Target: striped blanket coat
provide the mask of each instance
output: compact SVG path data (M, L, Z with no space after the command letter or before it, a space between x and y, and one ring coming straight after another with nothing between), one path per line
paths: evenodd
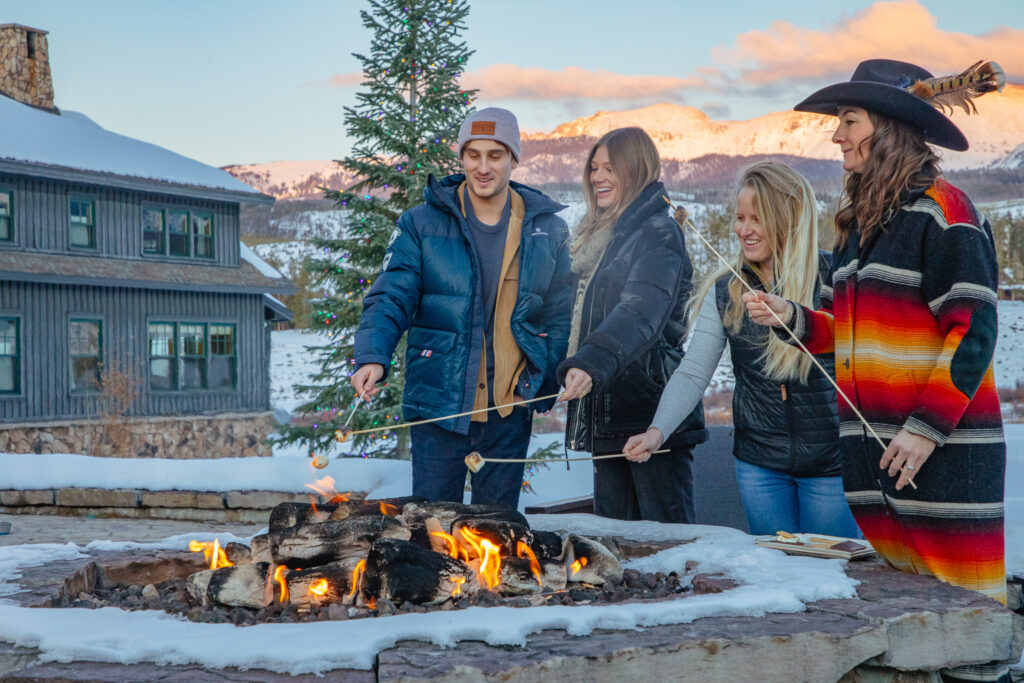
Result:
M1005 603L1003 500L1006 456L1000 409L992 367L997 328L997 266L990 227L960 190L939 178L930 188L913 192L896 213L861 246L857 234L833 255L832 289L825 287L819 311L798 308L794 330L813 354L835 351L836 381L882 439L888 441L903 428L937 442L937 447L915 478L917 488L894 489L895 480L877 466L883 450L840 396L838 405L842 470L847 499L863 532L881 556L898 569L937 577L953 584L977 590Z

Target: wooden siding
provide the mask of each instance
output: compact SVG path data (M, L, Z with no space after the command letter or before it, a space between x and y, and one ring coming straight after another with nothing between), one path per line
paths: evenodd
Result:
M222 202L64 182L11 174L0 174L0 188L12 191L14 242L0 242L0 249L19 249L57 253L79 253L111 257L226 266L239 266L239 208L237 203ZM144 204L212 213L214 228L214 259L142 256L142 208ZM96 250L69 247L69 197L73 195L95 200Z
M72 394L69 346L69 320L73 317L97 318L103 321L103 359L119 359L139 373L141 393L128 414L135 416L177 415L264 411L269 409L269 335L265 329L263 296L256 294L241 295L41 284L0 281L0 315L20 316L20 348L22 383L20 396L0 396L0 422L24 422L95 417L99 407L97 398ZM221 322L236 324L236 389L232 391L155 391L149 390L148 321Z

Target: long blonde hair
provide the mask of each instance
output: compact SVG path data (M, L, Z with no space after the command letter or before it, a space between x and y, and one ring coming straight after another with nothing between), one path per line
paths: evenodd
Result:
M583 168L582 183L588 213L580 221L573 244L574 251L588 238L599 231L613 228L623 211L636 199L646 186L660 179L660 157L654 142L644 130L638 127L625 127L606 132L591 148ZM604 209L597 206L596 193L590 182L590 169L595 154L601 146L606 148L610 164L620 188L619 200L615 206Z
M774 272L767 272L762 265L747 261L741 249L732 266L739 272L746 265L766 284L774 282L771 291L784 298L812 308L821 283L818 254L818 212L813 190L805 177L781 162L765 161L751 165L741 175L736 195L746 187L753 191L752 204L762 226L773 257ZM769 334L767 344L761 357L764 374L775 381L797 380L806 383L813 361L799 349L784 342L776 334ZM744 321L745 307L740 299L746 288L733 275L728 284L729 300L722 323L733 334L738 333ZM732 271L723 266L703 281L690 305L691 329L694 324L701 304L717 280Z

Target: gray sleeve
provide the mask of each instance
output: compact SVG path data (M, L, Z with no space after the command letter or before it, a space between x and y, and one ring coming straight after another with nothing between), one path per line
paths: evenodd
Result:
M715 290L712 286L701 305L693 334L684 357L670 379L661 397L658 408L650 426L659 429L666 440L692 411L701 399L721 358L727 339L718 311L715 299Z

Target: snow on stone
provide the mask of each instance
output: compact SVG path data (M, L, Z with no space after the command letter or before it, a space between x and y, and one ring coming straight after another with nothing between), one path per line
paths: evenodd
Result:
M278 270L265 261L246 245L240 242L240 257L245 261L255 266L260 273L267 277L279 279L285 277Z
M0 97L0 159L28 162L79 170L103 172L132 177L253 194L257 194L256 190L223 171L158 146L106 130L81 113L66 110L57 115L25 105L7 97Z
M295 624L262 624L241 629L229 624L201 624L152 610L128 612L118 609L30 609L0 603L0 640L40 649L42 661L102 661L124 663L148 661L163 665L192 663L213 667L261 668L293 675L324 672L333 668L372 669L377 653L403 640L419 640L448 648L463 640L481 640L492 645L523 646L528 635L557 627L579 637L600 628L629 629L688 622L708 616L761 616L768 613L803 612L806 601L854 597L856 582L845 575L842 561L786 556L782 552L756 547L751 536L727 528L635 522L627 524L586 515L530 517L533 528L559 529L569 525L583 533L623 533L638 540L693 539L690 543L624 565L645 571L682 572L688 559L698 560L704 568L734 577L743 585L725 592L664 601L595 606L551 606L531 608L475 607L457 611L403 614L382 618ZM65 546L14 546L20 550L16 560L5 562L9 571L50 558L48 551ZM136 547L167 547L163 544L132 544ZM186 547L187 537L179 536L180 549ZM31 549L41 548L35 558Z

